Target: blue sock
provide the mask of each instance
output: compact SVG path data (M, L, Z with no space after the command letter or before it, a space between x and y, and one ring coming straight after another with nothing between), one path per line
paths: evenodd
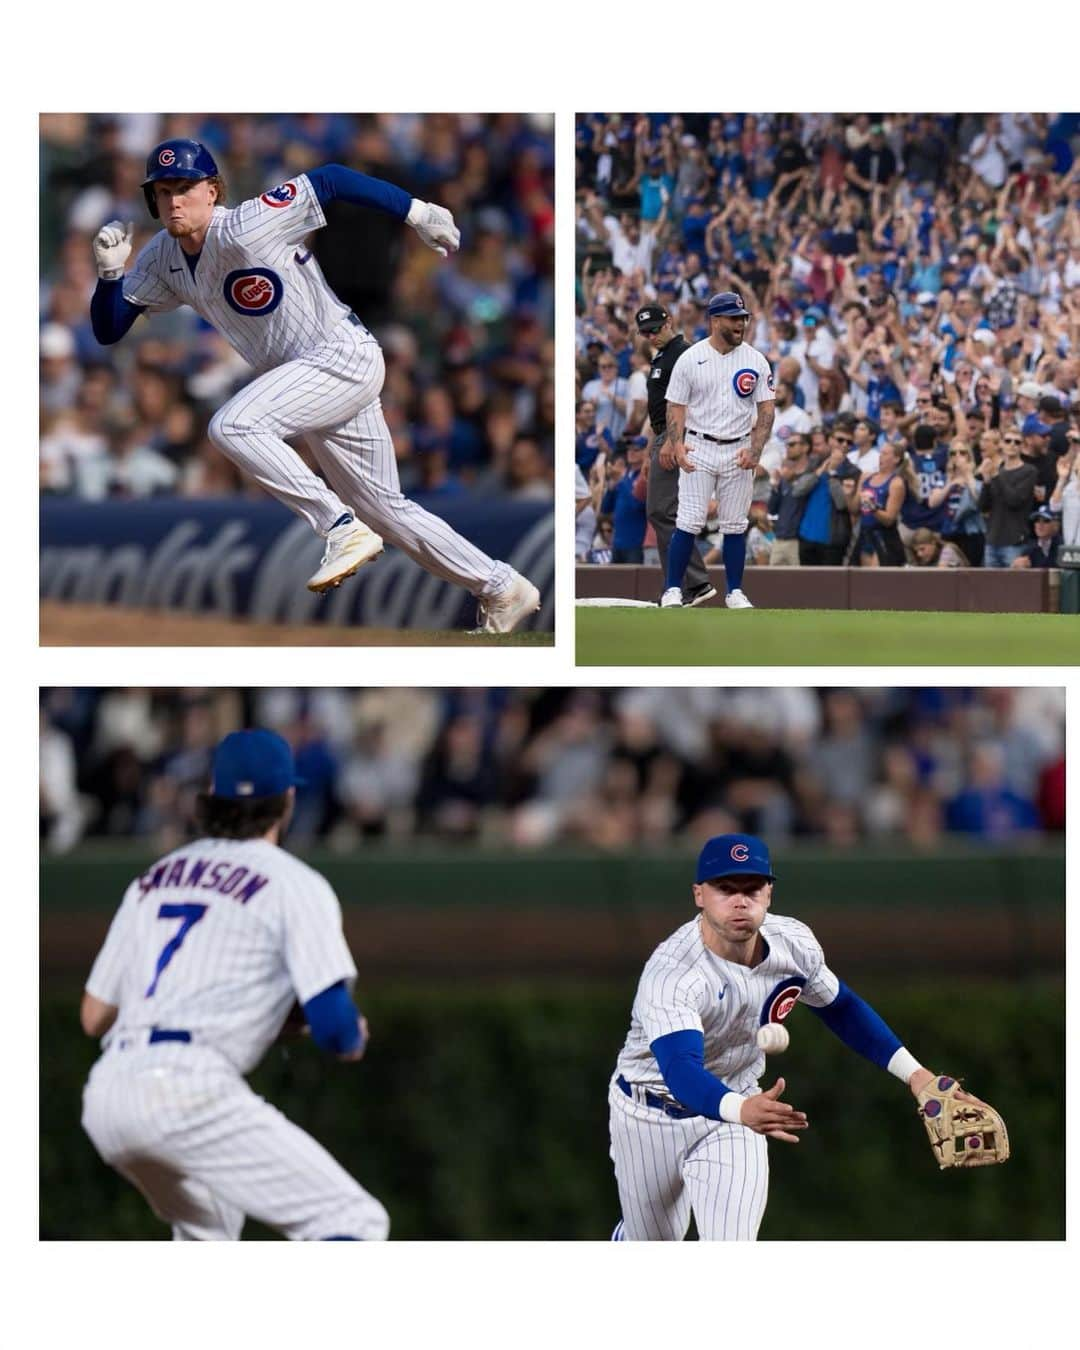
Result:
M723 539L722 553L728 593L741 588L746 555L747 533L737 534L726 534Z
M332 530L347 523L351 523L354 519L353 513L348 511L337 519L331 527Z
M695 536L678 528L673 531L668 548L668 562L665 586L666 589L676 588L681 589L685 573L694 546Z

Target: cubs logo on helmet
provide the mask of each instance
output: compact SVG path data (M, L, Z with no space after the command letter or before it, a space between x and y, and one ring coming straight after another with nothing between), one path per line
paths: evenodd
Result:
M737 395L742 398L749 398L754 392L758 379L758 372L750 368L743 368L736 372L733 378L733 387Z
M276 309L282 299L284 287L280 277L270 269L252 268L232 272L227 275L224 282L224 296L229 305L236 313L252 316L264 316Z
M760 1024L779 1023L785 1020L799 999L805 984L805 977L791 976L779 983L765 999L760 1016Z
M744 862L748 860L750 856L750 851L747 845L743 843L737 843L732 846L730 850L730 855L733 860L739 862Z
M174 150L170 147L164 147L160 152L158 156L158 163L164 167L172 166L176 161L176 155Z
M289 206L297 197L297 188L294 182L290 181L282 184L261 194L261 201L272 208L280 208Z

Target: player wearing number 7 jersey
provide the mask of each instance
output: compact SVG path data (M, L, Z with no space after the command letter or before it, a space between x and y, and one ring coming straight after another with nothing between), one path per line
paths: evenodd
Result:
M211 791L199 798L205 836L168 854L129 886L87 981L80 1014L84 1032L104 1041L84 1091L82 1124L103 1159L140 1190L176 1240L236 1240L248 1215L293 1239L385 1239L390 1228L387 1213L319 1144L251 1090L243 1077L255 1068L299 1002L316 1044L345 1061L362 1058L368 1031L348 992L357 972L344 938L339 902L321 875L279 847L293 809L296 779L289 745L272 732L253 730L228 735L215 750Z
M460 235L450 212L384 181L332 164L313 169L232 208L224 207L224 182L209 151L196 140L164 141L149 154L143 187L148 209L163 225L124 272L132 247L132 229L115 220L102 228L92 242L99 279L90 307L94 334L103 345L118 342L142 313L168 311L187 304L216 329L251 366L257 377L216 412L207 431L212 442L248 476L305 520L326 541L322 563L306 585L318 594L331 589L380 555L385 537L437 577L468 589L478 600L482 630L507 633L541 605L538 589L504 562L494 560L438 517L401 495L393 442L379 401L385 373L381 347L366 327L332 292L303 240L326 223L324 206L336 199L388 213L414 228L424 244L445 257L459 248ZM326 479L311 471L287 441L301 436Z

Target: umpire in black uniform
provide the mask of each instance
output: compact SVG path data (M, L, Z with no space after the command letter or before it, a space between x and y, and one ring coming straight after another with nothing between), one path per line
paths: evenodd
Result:
M636 314L637 332L648 340L653 352L647 387L649 420L655 438L651 449L646 503L648 519L654 528L660 557L662 574L666 576L668 547L677 517L679 470L667 440L666 415L666 392L675 362L690 345L681 333L676 333L670 315L664 307L655 304L641 309ZM697 606L714 597L717 591L710 581L700 551L694 548L685 575L683 597L683 606Z

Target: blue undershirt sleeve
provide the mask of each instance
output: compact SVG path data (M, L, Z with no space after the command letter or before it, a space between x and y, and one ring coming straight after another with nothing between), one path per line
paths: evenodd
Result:
M887 1068L892 1056L903 1043L875 1011L840 980L838 994L833 1002L823 1007L806 1006L828 1026L830 1030L850 1048L882 1067Z
M693 1112L712 1119L721 1119L719 1108L721 1097L733 1090L704 1068L704 1037L700 1031L688 1029L670 1033L653 1041L650 1046L668 1088L679 1103Z
M311 1031L312 1038L322 1050L335 1054L347 1053L358 1048L361 1043L359 1015L344 981L339 981L308 1000L302 1007Z
M384 211L402 220L406 218L411 207L412 197L408 192L388 182L360 173L338 164L328 164L308 172L307 176L322 206L335 199Z
M126 299L123 294L123 278L108 280L99 278L91 302L90 312L93 334L101 345L110 345L118 341L125 335L144 308Z

